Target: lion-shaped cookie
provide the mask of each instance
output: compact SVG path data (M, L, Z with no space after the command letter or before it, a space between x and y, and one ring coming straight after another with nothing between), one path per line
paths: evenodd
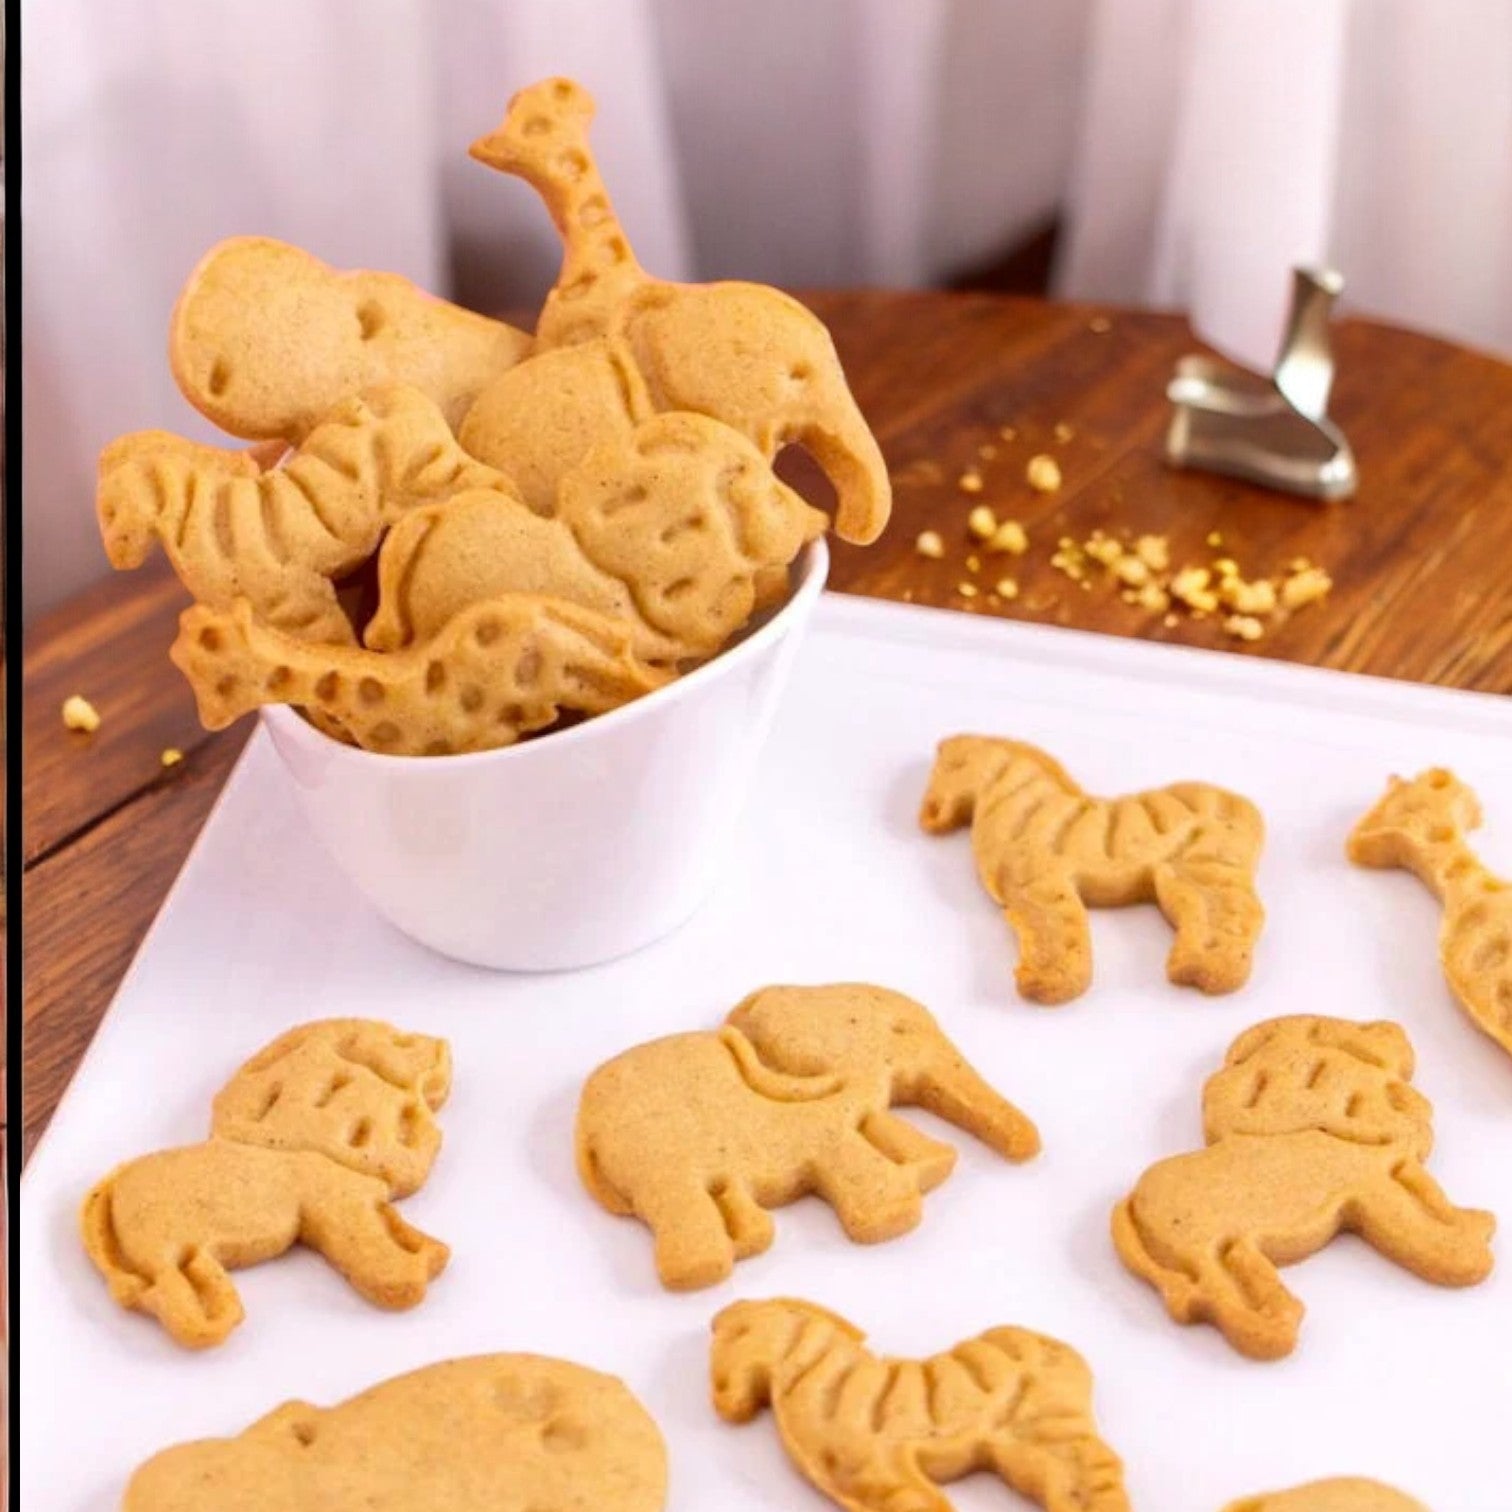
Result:
M1413 1049L1400 1026L1303 1015L1263 1022L1240 1035L1202 1092L1206 1149L1167 1159L1150 1168L1113 1216L1113 1239L1125 1266L1158 1289L1172 1318L1181 1323L1212 1322L1240 1353L1262 1361L1285 1356L1295 1345L1304 1306L1283 1284L1276 1267L1301 1261L1345 1231L1356 1233L1386 1257L1429 1282L1463 1287L1483 1281L1492 1268L1492 1214L1453 1206L1423 1166L1433 1146L1430 1103L1409 1084L1414 1067Z
M654 1420L620 1380L568 1362L525 1354L492 1354L440 1362L382 1382L330 1408L289 1401L233 1437L185 1443L162 1451L138 1469L127 1487L122 1512L394 1512L662 1512L667 1478L665 1446Z
M434 1114L450 1091L450 1058L446 1042L366 1020L328 1020L302 1026L280 1037L246 1063L215 1098L211 1137L199 1144L152 1153L117 1167L90 1191L81 1210L84 1247L121 1306L151 1314L185 1348L220 1344L245 1316L228 1271L272 1258L300 1242L318 1251L368 1300L390 1309L414 1306L446 1263L448 1247L408 1226L391 1203L422 1185L441 1145Z

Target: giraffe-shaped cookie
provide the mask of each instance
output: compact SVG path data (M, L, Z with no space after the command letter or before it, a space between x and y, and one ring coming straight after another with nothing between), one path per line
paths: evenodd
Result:
M1441 960L1449 985L1476 1026L1512 1055L1512 884L1494 874L1478 857L1465 836L1481 824L1481 808L1474 792L1447 770L1435 767L1408 781L1393 777L1384 797L1356 825L1348 840L1348 857L1359 865L1375 868L1403 868L1418 876L1441 902L1443 910L1439 941Z

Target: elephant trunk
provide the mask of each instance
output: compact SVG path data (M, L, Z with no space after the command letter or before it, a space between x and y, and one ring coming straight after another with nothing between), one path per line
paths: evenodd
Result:
M916 1071L907 1090L908 1100L977 1137L1007 1160L1022 1161L1031 1158L1040 1150L1040 1137L1033 1122L985 1081L949 1043Z
M798 417L786 437L809 451L834 487L837 499L835 530L844 540L865 546L879 537L889 518L891 507L891 486L885 462L876 440L847 392L841 402Z

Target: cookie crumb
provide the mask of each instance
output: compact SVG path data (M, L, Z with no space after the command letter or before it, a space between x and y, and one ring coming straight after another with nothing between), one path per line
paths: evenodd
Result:
M1095 531L1082 546L1085 554L1103 566L1112 569L1123 555L1123 547L1118 541L1106 536L1100 529Z
M967 527L970 534L980 540L989 540L998 529L998 522L991 508L985 505L978 505L972 509L968 516Z
M958 488L963 492L973 494L981 492L984 486L984 482L980 473L973 468L960 475L957 481Z
M1040 453L1030 458L1026 467L1026 480L1031 488L1038 492L1051 493L1058 491L1062 484L1062 476L1060 468L1055 459L1047 454Z
M1124 555L1114 563L1112 569L1115 577L1127 586L1133 588L1142 588L1151 581L1150 569L1142 559L1136 555Z
M961 597L968 598L972 598L976 596L978 592L977 586L967 581L963 581L958 583L956 591Z
M1001 599L1010 601L1016 599L1019 593L1019 587L1015 579L1008 577L1000 579L996 584L994 591Z
M1017 434L1016 429L1010 425L1005 425L999 428L998 434L1001 439L1005 441L1011 441L1015 439Z
M1062 538L1058 548L1051 558L1051 565L1074 581L1081 582L1085 576L1085 555L1081 548L1068 538Z
M1172 597L1197 613L1210 612L1218 607L1218 595L1210 589L1211 573L1208 568L1186 567L1177 572L1168 587Z
M1250 615L1232 614L1223 621L1223 629L1229 635L1247 642L1259 641L1264 632L1264 628L1260 620Z
M967 556L965 563L967 570L974 573L980 571L981 567L981 562L979 556L972 554Z
M1165 571L1169 566L1169 545L1166 537L1149 534L1139 536L1134 545L1135 554L1147 567L1156 572Z
M1105 334L1112 330L1112 321L1105 316L1095 316L1088 321L1088 329L1095 334Z
M945 553L943 540L937 531L927 530L919 535L916 540L916 551L919 555L933 559L942 559Z
M1237 578L1239 574L1239 568L1237 563L1233 558L1224 557L1215 559L1212 564L1212 570L1223 580Z
M978 446L977 450L977 454L980 459L988 461L995 459L998 454L998 448L994 445L990 443L985 443Z
M999 525L987 544L989 552L1021 555L1028 549L1028 537L1021 523L1015 520L1006 520Z
M1283 582L1280 592L1280 601L1288 610L1294 610L1319 601L1327 595L1333 585L1330 575L1322 568L1307 565L1297 569Z
M1073 427L1065 422L1058 422L1053 428L1053 439L1059 444L1065 444L1074 438L1075 433Z
M101 718L95 707L83 696L76 694L68 697L63 703L61 713L64 725L70 730L93 734L101 725Z
M1206 544L1210 547L1216 548L1222 546L1223 542L1223 536L1219 531L1215 530L1208 533L1206 537Z
M160 755L160 765L165 768L169 768L178 764L183 760L183 752L177 748L170 747L164 749Z
M1226 606L1242 615L1269 614L1275 610L1278 601L1274 584L1264 578L1250 583L1236 576L1225 580L1220 586L1220 597Z
M1174 628L1178 623L1178 616L1174 613L1166 613L1162 620L1163 626L1167 628Z

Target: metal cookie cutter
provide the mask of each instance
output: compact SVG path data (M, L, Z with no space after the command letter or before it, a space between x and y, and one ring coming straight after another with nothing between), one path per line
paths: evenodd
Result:
M1325 413L1334 373L1328 325L1332 305L1343 286L1342 276L1333 270L1294 269L1292 302L1281 348L1269 380L1211 356L1190 355L1180 359L1166 393L1175 407L1166 442L1166 459L1172 465L1230 474L1276 489L1322 499L1351 497L1357 486L1356 462L1344 435Z

